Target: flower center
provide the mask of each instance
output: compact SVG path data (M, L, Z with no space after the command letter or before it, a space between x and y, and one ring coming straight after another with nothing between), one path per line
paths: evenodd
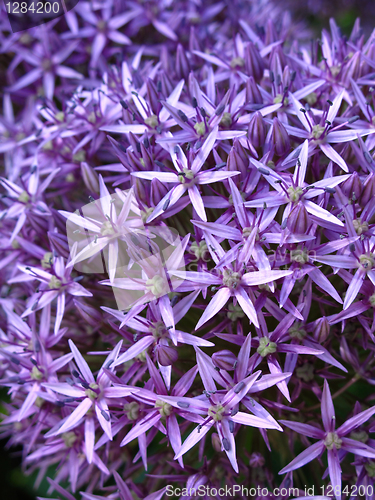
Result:
M309 94L305 97L306 102L311 106L313 106L317 101L317 94L314 92L313 92Z
M206 131L206 127L204 122L197 122L194 126L195 131L196 131L198 136L202 136L204 135Z
M61 288L62 285L62 281L55 276L52 276L50 280L48 285L50 289L57 289Z
M364 443L368 442L369 436L364 430L357 430L359 431L355 431L351 432L350 437L355 440Z
M183 184L188 183L193 180L195 175L193 171L187 168L184 168L178 175L179 181Z
M61 436L64 442L66 447L71 448L77 440L77 435L73 432L65 432L67 433L63 433Z
M292 186L287 189L288 196L290 201L293 202L298 202L303 194L303 189L300 187L293 188Z
M261 337L259 340L259 347L257 348L257 352L263 357L267 356L269 354L275 353L277 349L277 345L276 343L271 341L268 337Z
M193 253L198 260L203 259L208 250L206 242L204 240L200 240L199 244L199 246L197 242L193 242L190 248L190 253Z
M339 437L336 432L328 432L326 437L324 441L324 444L328 450L332 450L335 446L336 449L340 449L342 444L342 440Z
M314 367L311 363L306 363L296 369L296 373L297 377L301 379L305 382L309 382L313 380L314 378Z
M230 65L233 69L237 67L243 67L245 64L245 60L241 57L236 57L231 60Z
M307 250L298 249L296 250L292 250L290 254L290 258L291 260L300 264L305 264L307 263L309 259L308 254L306 251Z
M147 125L152 128L155 129L158 125L159 124L158 119L156 115L151 115L144 120L146 125Z
M238 285L241 279L241 277L240 273L236 272L234 272L230 269L225 269L223 272L223 276L222 280L224 285L231 289L235 289Z
M277 94L273 100L273 103L276 104L284 102L284 105L288 105L289 103L289 102L288 98L284 97L284 95L282 94Z
M232 117L230 113L228 112L224 112L220 122L219 125L226 128L230 127L230 126L232 123Z
M98 391L99 387L98 384L94 383L90 383L89 386L89 388L85 390L85 393L88 398L93 401L99 397L100 391Z
M112 221L105 221L102 225L100 231L100 232L102 235L103 236L114 235L116 231L115 230L111 222Z
M106 28L107 25L105 21L104 20L100 20L97 24L97 27L99 31L104 32Z
M19 195L18 200L22 203L27 203L30 199L30 198L29 194L25 191L24 191Z
M288 331L289 334L291 338L296 338L302 340L307 334L306 330L303 329L296 325L296 326L291 327Z
M369 297L369 301L371 305L371 306L375 308L375 293Z
M325 129L326 128L320 125L314 125L312 128L312 137L315 139L319 139L322 135Z
M161 416L164 417L170 416L170 415L172 411L172 406L169 404L159 399L158 398L155 402L155 408L157 408L158 409Z
M369 225L367 221L363 221L363 223L360 218L353 220L353 225L357 234L360 235L365 232L368 231L369 227Z
M42 68L46 71L50 71L52 68L52 61L49 59L45 58L42 62Z
M208 415L213 418L214 421L217 422L222 420L224 415L225 409L223 405L219 404L220 405L210 406L208 410Z
M124 404L124 411L126 415L129 420L137 420L139 416L139 412L140 406L137 402L134 401L129 403Z
M369 463L365 464L365 469L367 473L368 476L372 478L375 478L375 461L370 461Z
M162 338L166 331L165 326L163 322L159 321L159 322L154 323L152 327L150 327L150 331L155 339L156 340Z
M371 253L367 254L363 254L359 257L360 265L367 271L372 269L375 265L374 255Z
M228 307L227 317L232 321L235 321L244 317L245 315L242 309L238 304L234 305L232 302Z
M158 296L164 295L168 290L165 280L159 275L155 275L153 278L149 279L146 281L146 285L147 291L151 292L153 295Z
M38 381L42 380L43 376L43 373L35 366L33 366L32 370L30 375L32 380L38 380Z
M53 257L53 253L51 252L46 252L44 255L42 261L41 259L41 264L43 268L50 268L52 265Z

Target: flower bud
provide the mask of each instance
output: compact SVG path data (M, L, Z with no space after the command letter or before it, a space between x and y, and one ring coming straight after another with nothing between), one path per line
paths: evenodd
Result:
M315 323L313 333L314 338L317 342L322 343L326 341L329 335L330 330L330 326L328 320L325 316L324 316L315 321Z
M98 193L100 192L99 185L99 179L98 175L93 168L89 166L86 162L82 162L81 165L81 174L85 185L90 192L94 193Z
M180 43L177 48L176 59L176 73L178 78L181 79L187 79L189 75L190 71L190 64L186 55L186 53L184 49Z
M253 116L250 121L248 129L248 136L251 143L256 149L263 146L265 142L266 134L266 128L264 120L260 112L258 110Z
M69 257L70 253L68 241L66 235L61 234L56 232L47 232L48 236L51 246L52 249L57 252L57 254L67 259Z
M299 202L295 206L288 217L287 222L287 227L291 233L300 234L305 234L311 222L310 218L307 211L304 206L303 203Z
M264 42L266 46L270 45L270 44L275 42L279 39L275 25L272 19L268 18L268 20L266 24L265 33L265 42Z
M352 198L354 192L355 198L355 199L359 199L360 196L362 191L362 184L357 172L353 172L348 179L345 180L341 185L341 189L344 194L350 199Z
M152 203L156 206L167 193L168 191L167 186L158 180L160 179L154 178L151 182L151 197Z
M237 359L236 357L231 351L227 350L220 350L222 351L215 352L212 356L212 361L215 367L225 370L229 371L234 369L234 366Z
M232 171L240 171L242 176L245 176L246 174L248 163L248 159L246 158L244 159L240 153L241 151L240 145L236 140L228 156L227 163L227 170ZM232 179L236 182L238 180L235 178L240 176L236 176Z
M94 308L81 300L75 299L73 301L78 311L82 317L90 326L95 327L102 323L102 316L100 312Z
M165 71L164 71L160 73L160 78L162 90L162 94L164 94L164 96L169 96L172 92L174 89L174 87L170 80Z
M158 94L157 88L154 82L149 78L148 78L146 86L147 86L147 93L148 101L150 102L151 106L152 109L155 114L158 114L161 108L161 105L160 100Z
M290 148L290 140L287 131L284 126L279 120L278 118L273 118L273 127L271 139L276 155L281 156L289 152Z
M246 73L251 76L253 76L255 80L261 80L263 76L264 68L264 63L259 51L253 43L249 42L245 48L245 63Z
M360 201L361 205L364 206L368 203L368 201L374 197L375 193L375 176L373 172L371 172L368 176L363 184L363 188L362 195Z
M208 479L205 475L201 473L196 473L198 474L194 474L187 479L186 485L186 489L189 491L193 489L193 488L197 490L199 486L204 485L207 483Z
M217 433L213 433L211 437L212 446L215 452L216 451L217 453L221 452L221 442L218 434Z
M252 75L246 82L246 103L249 104L263 104L263 100L261 94L255 81Z
M351 79L357 80L361 75L361 69L362 55L361 51L357 51L349 60L344 66L341 75L341 80L345 85L349 86Z
M140 178L133 176L131 176L132 187L133 187L135 195L138 200L146 200L148 196L148 193L146 192L147 186Z
M178 353L176 349L172 347L166 345L162 345L160 343L156 345L155 350L156 358L160 365L165 366L169 366L176 362L178 358Z

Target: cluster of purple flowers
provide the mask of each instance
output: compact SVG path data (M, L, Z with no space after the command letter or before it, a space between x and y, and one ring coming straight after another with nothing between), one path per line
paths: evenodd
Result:
M4 10L0 17L1 57L5 63L0 148L4 161L0 205L0 384L9 391L0 430L11 446L21 446L25 473L38 471L37 482L54 473L50 492L69 500L78 492L84 499L161 500L169 483L182 488L229 485L296 487L297 496L304 498L304 485L329 485L337 500L361 488L367 500L375 498L375 419L374 393L375 377L375 32L366 40L357 21L349 38L342 36L334 20L317 41L273 4L257 1L83 0L62 18L23 32L12 34ZM150 234L165 234L169 228L178 234L178 245L167 260L184 264L167 267L158 261ZM95 238L85 246L73 245L67 235L67 221L75 223L77 233ZM112 289L130 301L129 307L117 307ZM83 207L89 203L97 208L99 219L85 215ZM89 264L95 257L106 263L102 270L94 273Z

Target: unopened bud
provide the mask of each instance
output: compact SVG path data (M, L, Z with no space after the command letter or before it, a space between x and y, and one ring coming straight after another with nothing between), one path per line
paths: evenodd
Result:
M102 316L100 312L96 309L81 300L75 299L73 301L78 311L82 317L90 326L94 327L99 325L102 321Z
M374 197L375 193L375 177L374 173L370 173L366 179L363 185L362 195L360 201L361 205L364 206L368 203L368 201Z
M263 104L263 100L261 94L257 85L252 75L246 82L246 103L249 104Z
M220 451L221 453L221 444L219 436L217 433L213 433L211 437L212 446L215 451L219 453Z
M188 78L190 71L190 65L184 49L180 43L177 48L176 59L176 73L178 78L181 79L183 78L186 79Z
M290 232L297 234L305 234L311 222L308 213L303 204L304 203L298 202L295 206L291 212L287 220L287 226Z
M166 185L159 181L159 179L155 178L151 180L151 197L152 203L156 206L164 197L167 193L168 191Z
M245 52L244 56L246 73L249 75L254 77L254 79L258 81L262 79L264 70L264 63L259 51L255 45L250 41L245 48Z
M164 345L158 343L155 349L157 361L163 366L169 366L176 362L178 358L178 353L176 349L172 347Z
M67 259L69 257L70 253L69 246L67 238L67 236L59 233L53 232L47 232L48 236L51 246L52 250L55 250L57 254Z
M279 120L278 118L274 118L273 122L272 141L276 155L281 156L289 152L290 148L290 141L288 133L283 124Z
M265 142L266 134L266 128L264 120L260 112L256 112L251 119L249 124L248 131L248 136L251 143L256 149L263 146Z
M160 100L158 94L157 88L154 82L149 77L146 84L147 88L147 93L148 101L150 102L151 106L152 109L155 114L158 114L161 108L161 105Z
M351 174L349 178L344 181L341 185L341 189L346 196L351 199L354 192L354 194L357 200L360 196L362 191L362 184L357 172L355 172Z
M81 174L85 185L90 192L95 193L99 193L100 189L99 188L99 180L98 175L93 168L89 166L86 162L82 162L81 165Z
M236 357L230 350L220 350L222 351L215 352L212 356L212 361L215 367L229 371L234 369L235 363L237 358Z
M315 324L313 334L314 337L317 342L322 343L326 341L329 335L330 330L330 326L328 320L324 315L323 317L322 317L315 321Z

